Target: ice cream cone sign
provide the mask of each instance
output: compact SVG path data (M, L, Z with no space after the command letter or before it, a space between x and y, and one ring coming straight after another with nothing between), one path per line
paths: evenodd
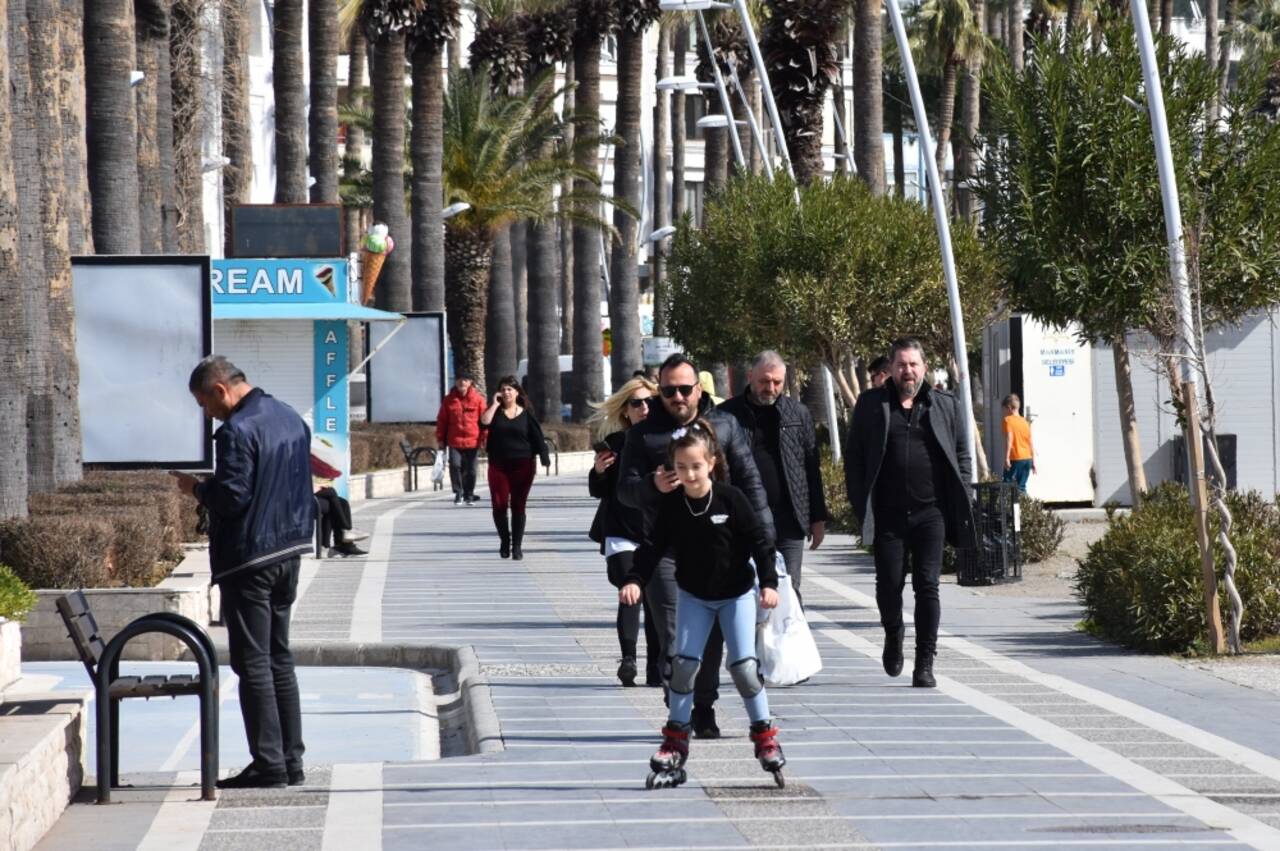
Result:
M385 224L379 223L372 226L362 242L361 249L362 290L361 303L368 305L372 300L376 285L387 256L394 248L394 242Z

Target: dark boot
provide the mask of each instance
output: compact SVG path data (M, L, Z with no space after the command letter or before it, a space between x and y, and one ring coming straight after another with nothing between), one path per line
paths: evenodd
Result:
M494 508L492 512L495 527L498 533L500 541L500 557L504 559L509 558L511 554L511 532L509 527L507 510Z
M896 677L901 674L904 662L903 649L905 630L905 625L901 625L893 630L886 629L885 636L885 641L882 659L884 670L889 676Z
M691 723L696 737L702 739L719 739L721 734L716 721L714 706L699 706L695 705L692 710Z
M936 682L933 672L933 662L934 654L930 652L922 652L917 650L912 680L913 687L924 688L936 688Z
M526 514L515 514L514 511L511 517L512 537L512 547L511 554L513 559L520 561L523 557L522 545L526 524Z

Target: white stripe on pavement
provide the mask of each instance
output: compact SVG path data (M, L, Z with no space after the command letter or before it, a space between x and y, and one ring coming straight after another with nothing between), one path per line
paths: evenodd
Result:
M200 846L217 806L217 801L199 801L200 792L198 786L192 788L191 784L199 784L199 772L179 772L172 783L174 787L166 795L147 832L137 847L139 851L196 851Z
M411 502L384 513L378 517L372 537L372 541L352 607L352 616L350 640L355 643L376 643L382 641L382 606L395 521L400 514L412 507Z
M381 851L382 845L383 780L381 763L361 763L357 764L338 764L333 766L322 843L322 851Z

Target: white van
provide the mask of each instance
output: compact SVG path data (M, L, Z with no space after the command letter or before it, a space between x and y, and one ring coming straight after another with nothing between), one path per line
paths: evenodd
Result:
M570 397L573 368L573 355L559 355L558 360L561 382L561 394L562 418L566 421L571 419L572 409ZM602 359L602 376L601 399L607 396L612 392L611 369L611 359L605 355ZM528 359L520 359L517 368L517 377L523 386L526 382L528 371Z

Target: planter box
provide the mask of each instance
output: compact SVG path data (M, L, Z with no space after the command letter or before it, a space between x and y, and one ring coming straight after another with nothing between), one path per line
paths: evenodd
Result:
M20 677L21 646L21 635L20 624L16 621L0 619L0 701L3 700L4 691Z
M208 549L190 549L186 557L160 585L146 589L111 588L105 589L83 589L104 638L106 642L135 618L158 612L172 612L183 615L207 628L219 611L220 601L217 588L209 585ZM23 657L31 661L78 661L76 650L56 609L56 600L65 590L35 590L39 601L21 627ZM182 658L183 644L163 634L141 635L128 643L122 659L138 661L170 661Z
M84 750L87 695L57 694L24 696L10 704L11 711L0 728L0 851L26 851L36 846L47 831L53 826L80 788L84 777Z

